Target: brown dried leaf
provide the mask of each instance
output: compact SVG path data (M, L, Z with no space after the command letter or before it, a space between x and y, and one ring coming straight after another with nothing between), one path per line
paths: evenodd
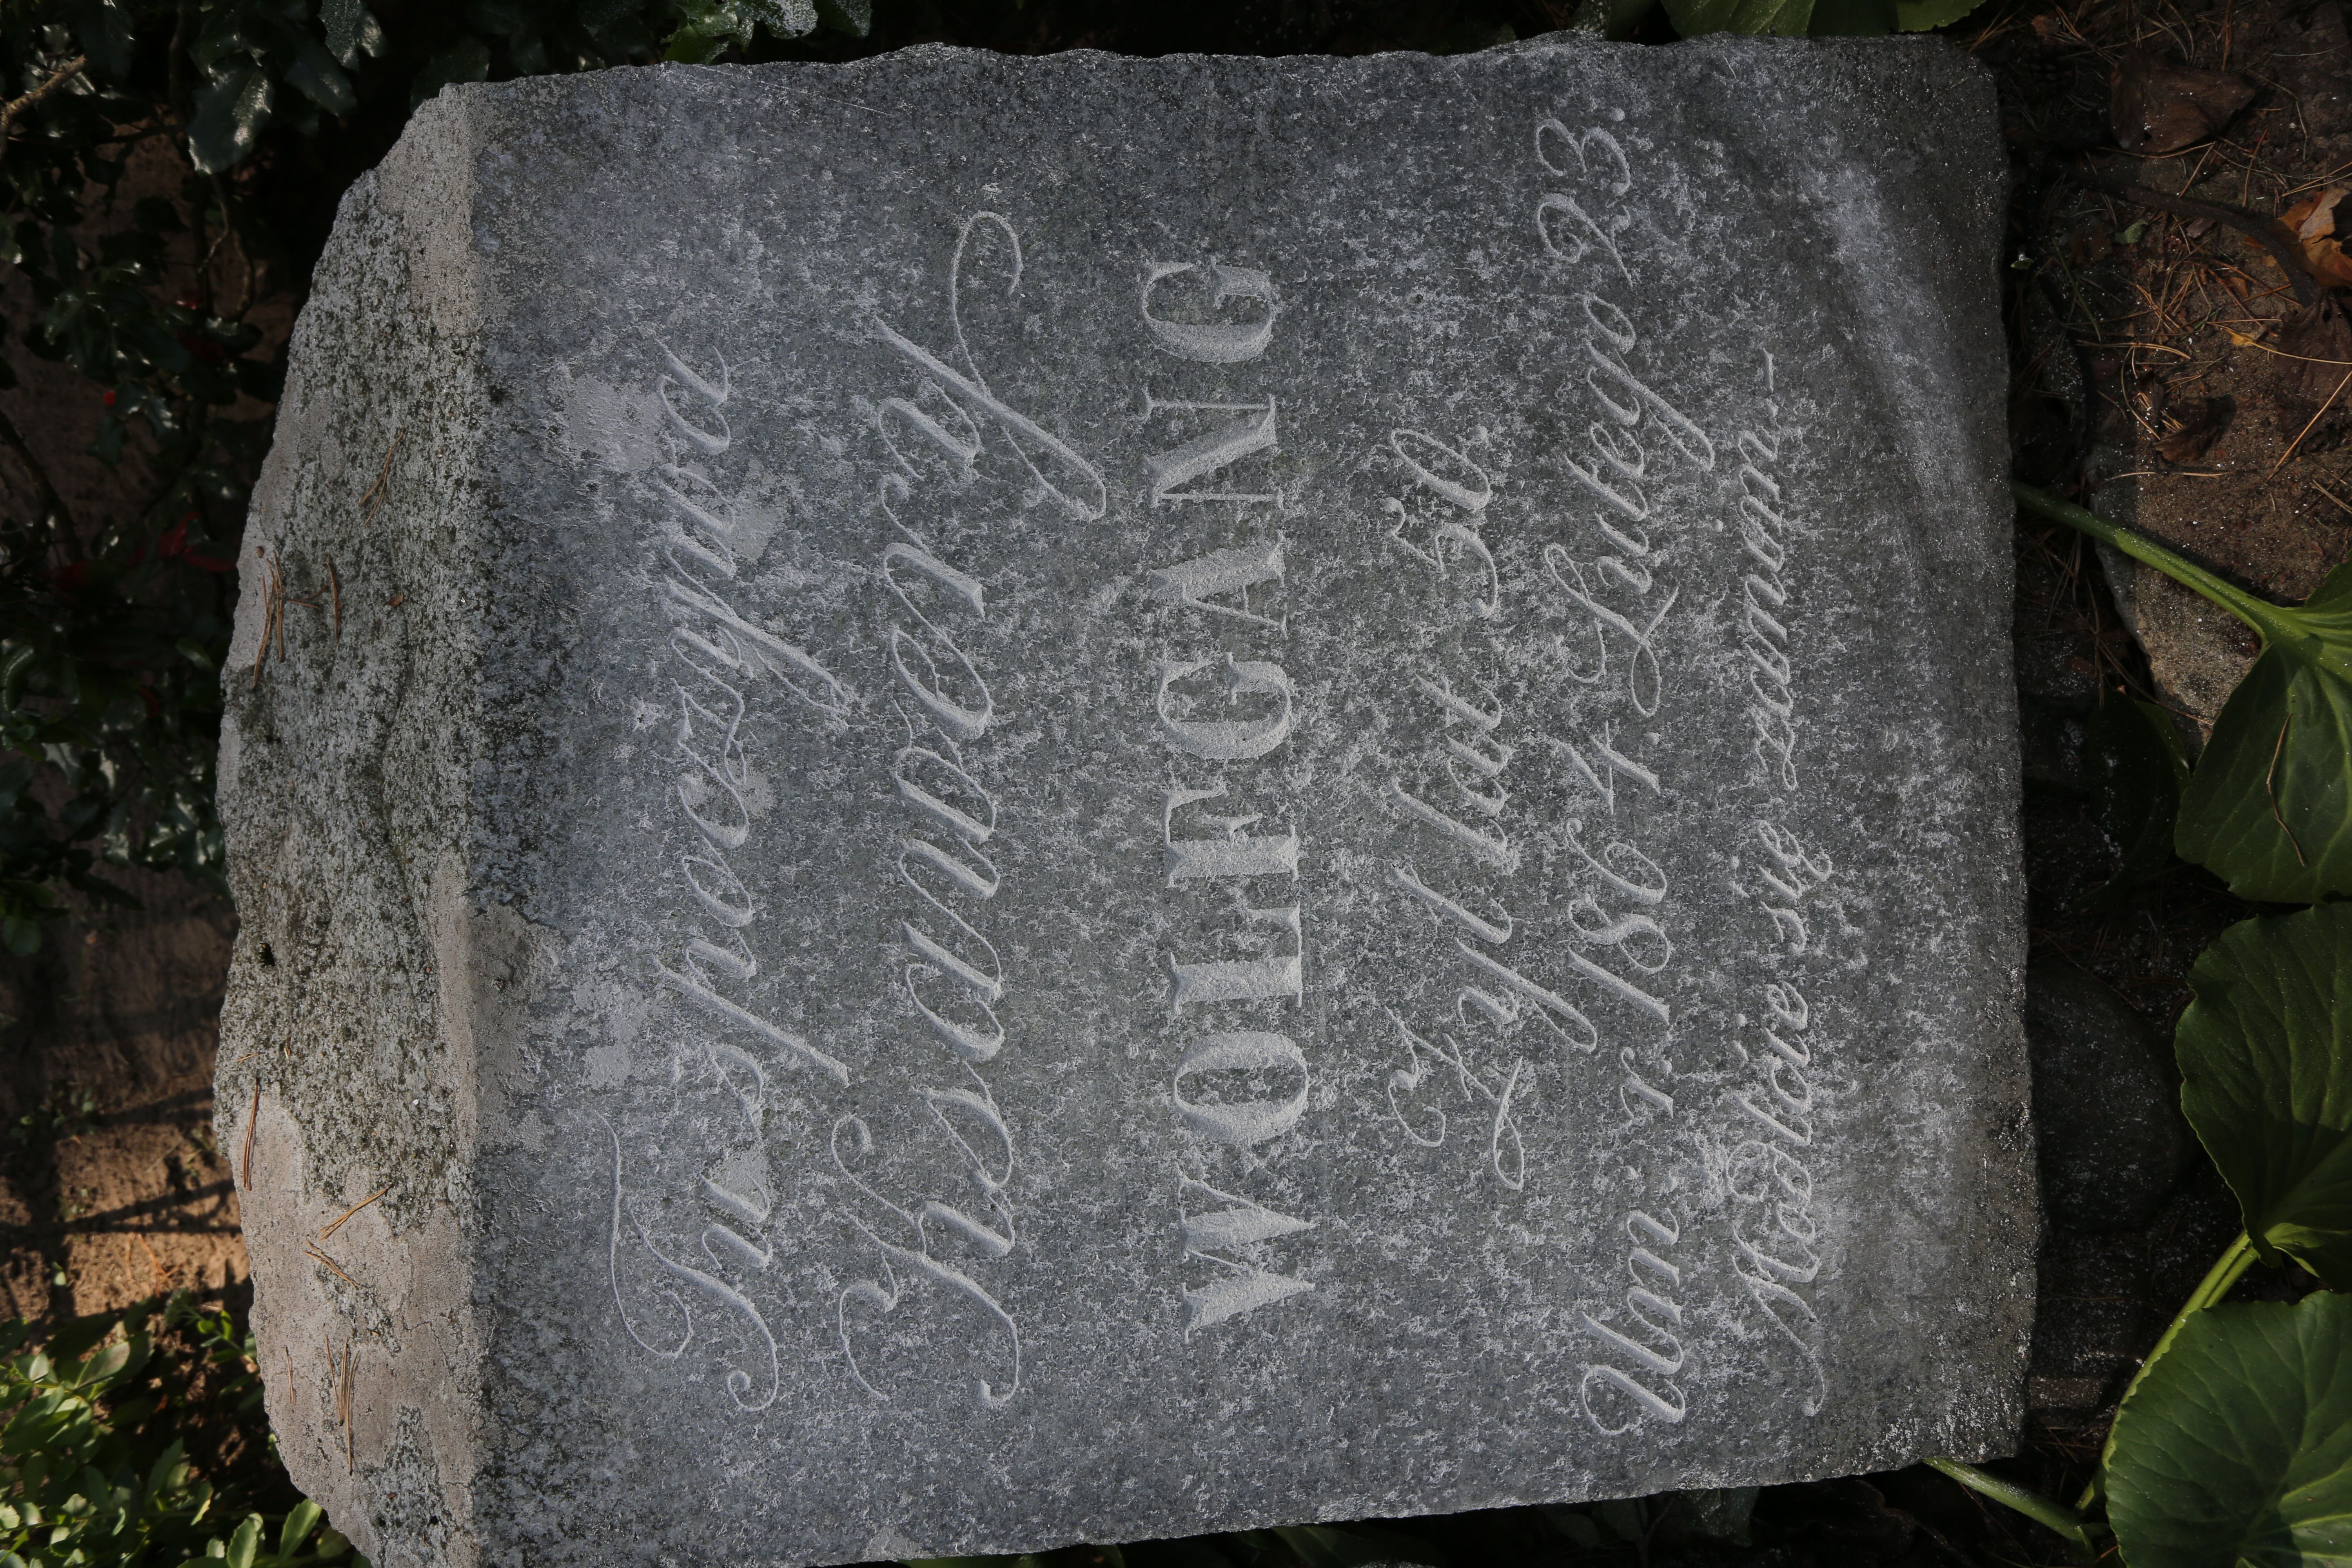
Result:
M2238 73L2161 65L2141 56L2130 56L2118 62L2111 77L2110 120L2116 141L2126 152L2157 156L2172 153L2215 135L2249 105L2260 90L2258 84Z
M2329 187L2284 210L2278 221L2289 230L2314 276L2326 285L2352 285L2352 256L2347 256L2341 241L2352 231L2339 230L2339 205L2351 192L2343 187ZM2352 220L2352 211L2341 216Z
M2190 400L2178 407L2177 428L2157 446L2158 454L2168 465L2185 466L2202 461L2230 426L2236 411L2235 398L2224 395Z

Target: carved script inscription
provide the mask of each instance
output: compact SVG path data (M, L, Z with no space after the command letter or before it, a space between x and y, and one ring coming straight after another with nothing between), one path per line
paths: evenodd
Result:
M681 951L652 957L656 980L695 1012L694 1054L739 1106L740 1118L710 1151L709 1169L687 1200L709 1216L693 1238L700 1258L681 1257L656 1238L642 1202L628 1195L621 1131L605 1121L613 1163L607 1276L621 1325L632 1340L662 1359L677 1360L696 1340L698 1305L734 1323L724 1381L732 1401L746 1411L766 1408L780 1392L777 1341L753 1284L775 1259L767 1228L775 1205L763 1148L772 1070L801 1068L846 1088L850 1071L840 1059L728 994L757 977L759 965L745 937L761 912L730 858L751 849L755 823L745 795L754 774L742 741L749 688L771 680L828 728L838 728L856 699L818 658L739 611L731 593L740 567L733 502L707 467L731 448L731 376L722 358L709 375L695 371L664 344L655 384L664 416L664 459L644 477L656 508L650 530L659 562L656 586L668 624L667 680L676 706L642 708L646 723L665 724L679 771L670 802L692 831L677 874L692 912ZM653 1295L668 1302L675 1327L640 1328L624 1279L648 1272Z
M972 1396L989 1409L1009 1405L1022 1389L1023 1344L1020 1326L986 1282L1021 1247L1011 1192L1018 1141L982 1069L1009 1047L1000 1013L1009 984L987 910L1004 886L995 858L1008 828L985 778L981 749L1002 717L986 672L967 646L988 618L987 588L932 541L962 504L984 503L983 464L990 458L1025 475L1033 496L1077 522L1101 516L1108 492L1092 463L993 393L964 323L967 269L987 276L1008 296L1019 289L1024 264L1019 236L1003 216L982 211L962 223L949 268L947 308L953 349L943 358L877 319L873 329L919 378L907 389L875 403L875 432L886 456L874 502L893 532L876 559L874 577L890 601L886 659L896 683L891 700L902 735L882 769L906 823L892 865L908 911L899 921L906 956L898 982L904 1002L953 1078L908 1085L959 1180L980 1193L982 1215L937 1193L891 1199L877 1186L877 1135L863 1117L843 1116L832 1129L832 1163L870 1207L849 1217L876 1250L880 1274L849 1283L835 1300L835 1329L852 1377L877 1400L894 1396L870 1375L859 1346L870 1335L888 1332L900 1345L923 1331L890 1322L914 1285L927 1286L970 1321L979 1368L967 1373Z

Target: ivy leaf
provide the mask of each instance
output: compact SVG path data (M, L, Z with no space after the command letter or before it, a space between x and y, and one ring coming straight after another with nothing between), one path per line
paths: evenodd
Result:
M483 81L488 74L490 57L488 45L479 37L469 34L428 59L413 82L411 91L412 106L420 106L452 83Z
M265 72L251 64L230 68L198 91L196 111L189 131L191 159L200 173L224 173L252 151L260 129L267 123L274 99L274 86Z
M1720 32L1757 35L1801 36L1808 32L1815 0L1664 0L1664 8L1676 31L1685 37Z
M819 21L827 27L860 37L867 37L871 27L873 0L814 0L814 11ZM1647 10L1652 0L1640 0L1643 10Z
M327 49L341 65L348 68L355 65L361 53L381 57L385 46L381 26L360 0L322 0L320 16Z
M2352 564L2337 567L2301 607L2274 605L2123 527L2024 485L2014 485L2018 499L2032 510L2077 529L2158 569L2241 617L2262 637L2264 651L2224 706L2182 798L2175 842L2180 856L2213 868L2239 897L2256 901L2311 902L2331 894L2352 892Z
M2352 1558L2352 1299L2320 1290L2296 1303L2254 1302L2218 1306L2192 1315L2121 1408L2105 1471L2109 1519L2124 1560L2134 1568L2212 1568L2213 1564L2341 1563Z
M358 108L358 100L348 79L326 48L306 38L299 44L291 65L285 70L285 81L330 113L347 116Z
M97 75L119 82L130 75L134 58L134 42L130 14L121 0L79 0L71 7L75 37Z
M8 952L19 957L29 957L39 950L42 942L41 928L36 921L18 914L11 913L0 917L0 945L4 945Z
M2292 1256L2337 1290L2352 1287L2352 903L2335 902L2291 915L2247 921L2231 928L2198 959L2189 978L2195 998L2179 1024L2175 1044L2184 1077L2182 1110L2242 1205L2248 1237L2266 1263Z

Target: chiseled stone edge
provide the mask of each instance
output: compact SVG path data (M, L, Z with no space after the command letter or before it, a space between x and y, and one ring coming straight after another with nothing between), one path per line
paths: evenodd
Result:
M449 93L419 110L387 159L347 192L295 331L273 447L254 493L228 667L219 781L231 881L241 921L225 1005L215 1085L218 1142L236 1174L256 1289L254 1321L269 1416L292 1479L378 1564L469 1568L478 1560L474 1484L486 1448L481 1370L487 1346L471 1296L480 1223L472 1180L483 1093L478 1062L508 1058L526 986L509 998L519 916L475 910L467 898L473 763L481 752L479 647L491 605L468 566L487 520L482 344L492 317L471 228L473 166L484 140L484 100ZM275 567L289 596L317 601L282 609L286 657L264 647Z

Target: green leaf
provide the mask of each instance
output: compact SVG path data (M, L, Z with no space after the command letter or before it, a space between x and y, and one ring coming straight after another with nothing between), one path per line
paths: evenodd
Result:
M1812 10L1808 31L1814 36L1837 37L1881 37L1893 31L1896 25L1895 0L1818 0Z
M1235 1568L1235 1559L1219 1548L1216 1537L1195 1537L1128 1543L1121 1551L1126 1568Z
M2093 813L2102 831L2121 850L2121 863L2100 894L2109 896L2137 889L2159 877L2172 865L2176 819L2180 794L2189 773L2180 738L2167 711L2156 705L2111 696L2093 712L2086 725L2086 760L2091 782Z
M2297 1303L2255 1302L2218 1306L2192 1317L2118 1413L2106 1474L2109 1519L2129 1568L2213 1568L2219 1564L2339 1563L2352 1559L2352 1298L2316 1291Z
M1308 1568L1363 1568L1367 1564L1396 1563L1442 1565L1445 1556L1418 1537L1378 1527L1351 1525L1341 1528L1324 1526L1278 1527L1272 1531Z
M285 81L329 112L338 115L349 115L357 110L358 100L349 80L327 48L305 39L285 73Z
M815 0L814 9L819 21L826 27L860 37L866 37L871 28L873 0ZM1640 0L1645 11L1652 0Z
M121 0L79 0L71 6L76 38L97 75L117 81L130 76L134 58L134 44L130 12Z
M1664 0L1667 16L1680 35L1685 37L1720 32L1757 35L1801 36L1808 32L1815 0Z
M9 650L0 660L0 708L14 709L21 704L24 683L37 656L37 648L32 643L23 643Z
M2246 621L2263 638L2263 652L2225 704L2181 800L2175 843L2181 857L2209 866L2242 898L2257 901L2308 902L2352 889L2352 563L2337 567L2301 607L2274 605L2125 528L2021 484L2011 487L2028 508L2085 532L2155 567Z
M258 1548L263 1523L260 1514L250 1514L237 1528L228 1542L226 1558L228 1568L252 1568Z
M196 111L189 130L191 160L201 173L223 173L250 153L274 101L274 88L266 73L252 65L232 68L202 89L196 96Z
M2175 1044L2184 1078L2182 1110L2242 1205L2248 1237L2266 1263L2292 1256L2337 1290L2352 1287L2352 903L2336 902L2283 917L2252 920L2231 927L2198 958L2189 979L2195 999L2179 1022Z
M362 52L380 57L385 45L380 25L360 0L322 0L320 16L328 51L344 67L354 66Z
M1923 31L1954 23L1971 14L1984 0L1895 0L1894 9L1899 31Z
M478 37L467 35L430 58L411 85L412 105L422 105L452 83L480 81L487 78L491 61L488 44Z
M2313 616L2308 636L2269 645L2224 706L2183 799L2176 842L2182 856L2211 867L2241 898L2261 901L2311 901L2328 894L2352 891L2352 568L2338 567L2303 609Z
M39 950L42 942L42 931L37 921L12 913L0 918L0 945L4 945L8 952L19 957L29 957Z
M322 1510L307 1499L297 1504L288 1515L281 1529L277 1552L281 1559L291 1558L322 1517Z

